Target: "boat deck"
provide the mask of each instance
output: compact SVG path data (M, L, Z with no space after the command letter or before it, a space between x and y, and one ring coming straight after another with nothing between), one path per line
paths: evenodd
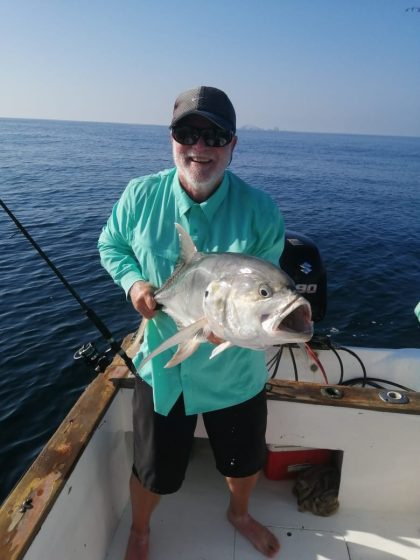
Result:
M279 558L283 560L314 559L345 560L418 560L420 556L420 520L415 516L397 515L387 518L383 513L355 512L341 510L329 517L320 517L307 512L298 512L296 499L291 492L293 481L270 481L262 474L253 496L251 513L278 536L282 546ZM253 560L264 558L241 535L236 532L226 519L227 491L223 477L216 471L208 441L204 439L197 439L184 485L178 493L164 497L154 514L151 527L152 537L150 560ZM124 556L130 524L130 508L128 503L105 560L121 560Z

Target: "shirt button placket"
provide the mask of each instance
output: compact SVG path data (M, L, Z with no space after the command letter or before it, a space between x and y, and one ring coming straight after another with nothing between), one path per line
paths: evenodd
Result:
M196 246L199 251L203 250L203 244L205 237L206 231L206 220L203 212L201 208L198 204L194 204L190 209L189 215L190 227L190 233L193 240Z

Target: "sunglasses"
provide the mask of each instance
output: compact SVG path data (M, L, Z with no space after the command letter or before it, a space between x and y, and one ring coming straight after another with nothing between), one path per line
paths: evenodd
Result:
M193 145L198 142L200 137L202 137L207 147L223 147L229 144L232 140L234 135L233 132L220 128L211 127L207 128L199 128L186 125L175 126L171 127L173 139L181 145Z

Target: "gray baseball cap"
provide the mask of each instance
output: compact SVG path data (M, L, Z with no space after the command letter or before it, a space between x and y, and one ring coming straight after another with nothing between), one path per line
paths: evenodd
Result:
M205 86L201 86L181 93L177 98L174 105L173 116L170 127L172 127L185 117L194 114L202 116L206 118L218 126L228 131L236 132L236 116L234 108L228 96L221 90L213 87Z

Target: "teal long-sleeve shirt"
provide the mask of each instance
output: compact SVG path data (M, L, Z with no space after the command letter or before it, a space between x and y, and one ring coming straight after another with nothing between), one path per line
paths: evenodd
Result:
M251 187L231 172L226 171L222 183L209 199L202 203L195 203L180 186L176 168L131 180L114 209L100 236L98 244L102 264L118 285L122 287L127 295L133 283L139 280L148 282L159 288L172 273L178 259L179 242L174 223L179 223L191 236L198 250L204 252L239 252L264 258L277 265L284 246L284 225L282 216L270 197L262 191ZM246 401L262 390L267 378L264 352L240 348L230 348L211 360L208 359L215 346L204 342L197 351L179 365L167 369L163 368L177 349L172 348L155 357L138 372L144 380L153 387L155 410L166 416L182 392L186 413L193 414L220 409ZM177 331L175 324L163 311L158 311L154 318L148 321L141 350L133 360L137 368L143 358Z

